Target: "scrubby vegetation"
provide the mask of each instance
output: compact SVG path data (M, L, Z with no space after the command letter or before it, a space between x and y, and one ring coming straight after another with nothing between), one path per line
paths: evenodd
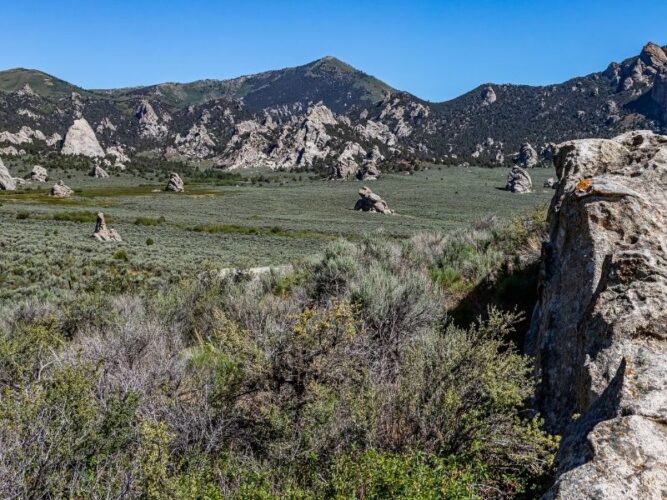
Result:
M164 194L161 172L140 182L129 172L100 181L71 166L73 198L56 201L42 188L0 194L0 497L286 498L461 498L531 496L540 491L543 479L549 475L555 444L526 405L532 394L529 360L519 352L536 274L544 212L525 218L552 194L540 191L520 197L498 191L506 173L499 170L432 167L409 174L387 174L373 186L397 208L398 215L360 214L351 210L360 184L325 182L281 172L252 174L241 181L231 176L189 174L186 194ZM123 237L123 242L103 245L90 237L98 210ZM263 275L218 273L223 268L290 264L290 269ZM18 176L28 166L11 166Z
M542 224L538 218L507 228L491 221L448 235L424 234L399 242L375 236L352 242L341 239L328 244L322 257L296 262L292 271L259 276L206 274L144 295L136 288L80 293L77 297L23 302L2 308L0 324L0 497L278 498L463 498L535 495L550 470L556 440L540 430L541 421L524 406L532 393L530 364L513 343L519 311L500 311L491 300L484 316L475 321L453 322L450 312L464 297L486 282L498 280L525 266ZM132 257L121 247L110 258L117 266L126 265Z

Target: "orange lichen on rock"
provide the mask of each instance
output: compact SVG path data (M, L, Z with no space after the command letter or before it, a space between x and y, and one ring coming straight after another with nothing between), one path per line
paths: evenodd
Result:
M576 190L581 192L585 192L589 191L592 187L592 180L590 179L582 179L576 184L575 188Z

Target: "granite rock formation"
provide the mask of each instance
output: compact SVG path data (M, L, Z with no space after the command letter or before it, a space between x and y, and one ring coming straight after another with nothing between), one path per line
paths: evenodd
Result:
M667 306L667 138L647 131L629 132L612 140L598 139L571 141L558 146L554 161L560 182L549 212L550 240L544 244L538 303L533 314L527 345L528 352L534 355L539 384L536 402L550 431L564 434L557 457L560 476L545 498L573 499L588 498L664 498L667 494Z
M178 173L172 172L170 176L169 180L165 189L166 191L175 192L184 192L184 183Z
M382 198L378 195L374 193L369 188L364 186L359 191L360 198L356 203L354 209L358 211L371 212L376 212L386 214L392 214L393 212Z
M530 176L525 169L515 166L509 172L505 188L508 191L515 193L529 193L532 189L532 181Z
M72 195L74 191L69 187L60 179L50 190L50 195L56 197L63 198L68 197Z
M108 229L105 219L104 214L100 211L97 215L97 219L95 228L93 236L97 241L104 242L118 242L122 241L120 236L115 229Z

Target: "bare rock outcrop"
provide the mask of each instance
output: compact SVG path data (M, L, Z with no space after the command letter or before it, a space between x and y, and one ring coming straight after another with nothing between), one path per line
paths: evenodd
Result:
M50 194L52 196L62 198L68 197L72 195L74 191L69 187L60 179L51 189Z
M392 214L393 212L388 206L386 202L378 195L374 193L369 188L364 186L359 191L360 198L355 205L354 210L368 212L377 212L385 214Z
M332 148L331 127L338 126L348 129L349 125L344 118L339 121L330 109L321 102L308 107L304 115L293 115L278 125L267 113L262 120L248 120L240 122L235 126L235 132L218 161L218 165L230 168L245 168L251 166L265 166L273 169L280 168L288 169L312 167L315 162L322 162L329 158L333 165L332 155L342 156L343 169L349 168L355 160L356 153L350 151L346 153L337 148Z
M520 146L518 153L515 158L514 163L518 166L524 168L532 168L538 165L539 161L539 155L530 143L525 143Z
M348 142L345 148L338 158L333 167L333 172L332 177L338 179L348 179L358 175L360 168L360 158L364 158L367 153L358 143Z
M115 229L108 229L103 212L98 212L96 224L94 234L93 232L93 237L97 240L101 242L118 242L122 241L120 236Z
M31 181L38 182L48 182L48 173L47 169L39 165L34 165L28 177Z
M550 240L543 245L538 302L533 313L526 349L535 356L536 375L539 382L536 401L550 431L564 433L558 456L558 479L545 498L572 499L665 498L667 491L667 137L640 131L627 133L612 140L594 139L571 141L558 146L554 161L560 182L549 212Z
M515 166L510 170L505 187L506 190L515 193L529 193L532 189L532 181L530 176L525 169Z
M284 129L278 142L278 146L271 152L271 157L276 159L277 166L288 168L312 166L315 161L324 159L330 154L331 150L330 144L331 138L325 127L339 124L330 109L321 102L309 108L304 119L296 131L288 127Z
M202 159L206 158L212 154L215 147L216 143L209 133L204 123L198 123L193 125L185 136L177 134L174 141L174 146L168 150L167 157L173 157L182 156L189 159Z
M31 127L23 125L18 131L14 133L6 131L0 132L0 142L4 143L7 142L14 145L20 145L26 143L33 143L33 139L36 139L46 141L46 137L40 130L33 130Z
M378 121L368 120L364 125L360 124L355 127L355 132L365 139L368 140L376 140L388 146L394 146L397 144L398 140L397 136L393 133L387 124Z
M373 181L377 180L380 176L381 172L375 163L369 162L364 165L360 171L358 176L360 180L365 181Z
M89 172L89 176L100 179L109 178L109 175L106 170L99 165L93 165L91 171Z
M481 98L482 96L482 105L487 106L492 104L496 102L497 96L492 86L486 86L482 91Z
M105 153L98 141L93 130L88 122L83 117L75 120L73 124L69 129L65 137L62 149L60 154L67 155L80 155L90 157L104 157Z
M6 146L8 147L0 148L0 155L9 156L18 156L25 155L26 153L27 152L23 149L18 149L14 146Z
M114 145L107 148L106 154L114 158L114 162L113 167L119 170L124 171L126 168L125 164L130 163L130 159L126 153L124 147L120 145Z
M184 183L178 173L172 172L170 176L169 180L165 189L166 191L175 192L184 192Z
M4 164L0 158L0 190L4 190L11 191L16 190L16 182L14 178L10 174L7 168Z
M140 127L140 137L148 139L159 139L163 138L167 135L169 130L167 125L164 124L149 101L144 98L139 104L135 112L135 117L138 118Z

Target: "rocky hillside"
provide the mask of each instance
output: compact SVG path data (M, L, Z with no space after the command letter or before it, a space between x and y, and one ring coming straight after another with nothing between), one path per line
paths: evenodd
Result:
M265 109L284 106L291 107L295 105L305 110L310 103L324 101L331 110L337 113L344 113L351 107L380 100L386 91L394 91L390 86L362 72L331 56L328 56L306 65L241 77L229 80L203 80L185 84L175 83L167 83L139 88L101 91L118 99L139 99L157 96L159 101L175 110L194 104L201 104L221 98L226 98L243 100L245 107L251 112L260 112Z
M637 57L611 64L606 70L560 84L542 87L488 84L445 103L428 103L388 85L330 56L306 65L227 80L204 80L186 84L168 83L145 87L111 90L84 90L42 72L20 69L0 72L0 155L16 155L35 150L104 157L108 164L124 165L137 153L149 153L173 160L208 160L214 165L231 169L251 167L326 169L333 177L363 176L366 170L413 160L509 164L519 148L541 154L542 159L549 160L551 143L586 137L611 137L626 130L640 128L661 131L667 129L667 48L648 43Z

